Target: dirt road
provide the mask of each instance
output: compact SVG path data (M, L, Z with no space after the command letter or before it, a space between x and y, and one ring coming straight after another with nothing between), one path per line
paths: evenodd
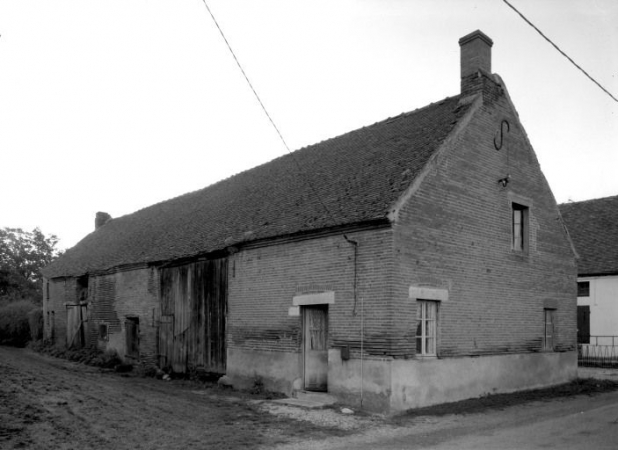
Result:
M581 449L618 449L618 391L595 395L541 394L542 401L528 402L521 393L495 398L493 406L476 409L475 401L445 407L449 415L418 415L387 419L377 416L356 415L347 417L336 410L309 411L258 400L250 395L179 381L168 382L103 372L99 369L44 356L25 350L0 347L0 449L78 449L82 450L137 449L236 449L240 448L292 450L319 449ZM466 414L450 414L456 410Z
M284 416L265 413L260 405L232 394L177 381L167 382L136 377L125 378L115 373L104 373L99 369L40 355L26 350L0 347L0 449L57 449L198 449L271 448L277 444L296 441L304 436L308 438L320 438L343 434L339 428L316 426L306 422L299 426L299 422Z

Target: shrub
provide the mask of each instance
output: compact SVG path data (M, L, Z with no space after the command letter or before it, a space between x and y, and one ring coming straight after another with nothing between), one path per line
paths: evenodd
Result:
M31 334L29 320L29 314L32 310L37 308L33 302L26 300L20 300L3 305L0 309L0 344L22 347L26 345L31 338Z

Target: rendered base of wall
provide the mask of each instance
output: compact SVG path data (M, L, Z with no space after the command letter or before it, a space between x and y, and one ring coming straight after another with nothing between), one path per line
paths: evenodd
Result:
M228 348L227 353L226 374L231 380L235 388L246 389L252 387L258 376L266 389L275 392L280 392L291 395L294 390L299 390L301 386L300 375L301 362L299 353L273 352Z
M354 359L342 360L340 349L330 349L328 356L329 367L328 372L328 393L336 397L344 404L372 411L388 411L391 391L391 379L392 359L386 358Z
M577 377L577 352L521 354L422 360L412 359L406 360L378 358L342 360L339 349L330 349L328 355L328 393L338 398L341 403L373 411L395 413L416 408L477 397L488 394L514 392L520 390L539 388L569 382ZM298 390L302 390L302 356L297 353L271 352L234 349L228 349L227 374L236 388L251 388L258 376L266 389L291 395Z
M577 352L549 353L542 353L425 360L393 360L391 369L392 379L392 387L390 411L395 412L447 402L452 402L494 393L505 393L554 385L571 381L577 377Z

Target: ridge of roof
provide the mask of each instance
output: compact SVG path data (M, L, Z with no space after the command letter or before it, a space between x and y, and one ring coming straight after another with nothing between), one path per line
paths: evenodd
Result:
M296 150L197 190L153 204L129 214L115 218L88 235L56 261L44 269L44 275L48 278L81 274L144 262L173 260L217 251L240 243L373 221L387 218L390 205L400 196L421 171L426 163L470 107L457 95ZM313 184L314 189L307 189L307 183Z

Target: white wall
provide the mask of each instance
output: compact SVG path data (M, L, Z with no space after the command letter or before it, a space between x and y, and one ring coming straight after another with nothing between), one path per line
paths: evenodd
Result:
M590 306L590 335L613 336L618 336L618 276L605 276L601 277L586 277L578 278L578 282L586 281L590 282L590 297L578 297L577 302L578 306L586 305ZM606 344L611 342L599 341L598 344Z

